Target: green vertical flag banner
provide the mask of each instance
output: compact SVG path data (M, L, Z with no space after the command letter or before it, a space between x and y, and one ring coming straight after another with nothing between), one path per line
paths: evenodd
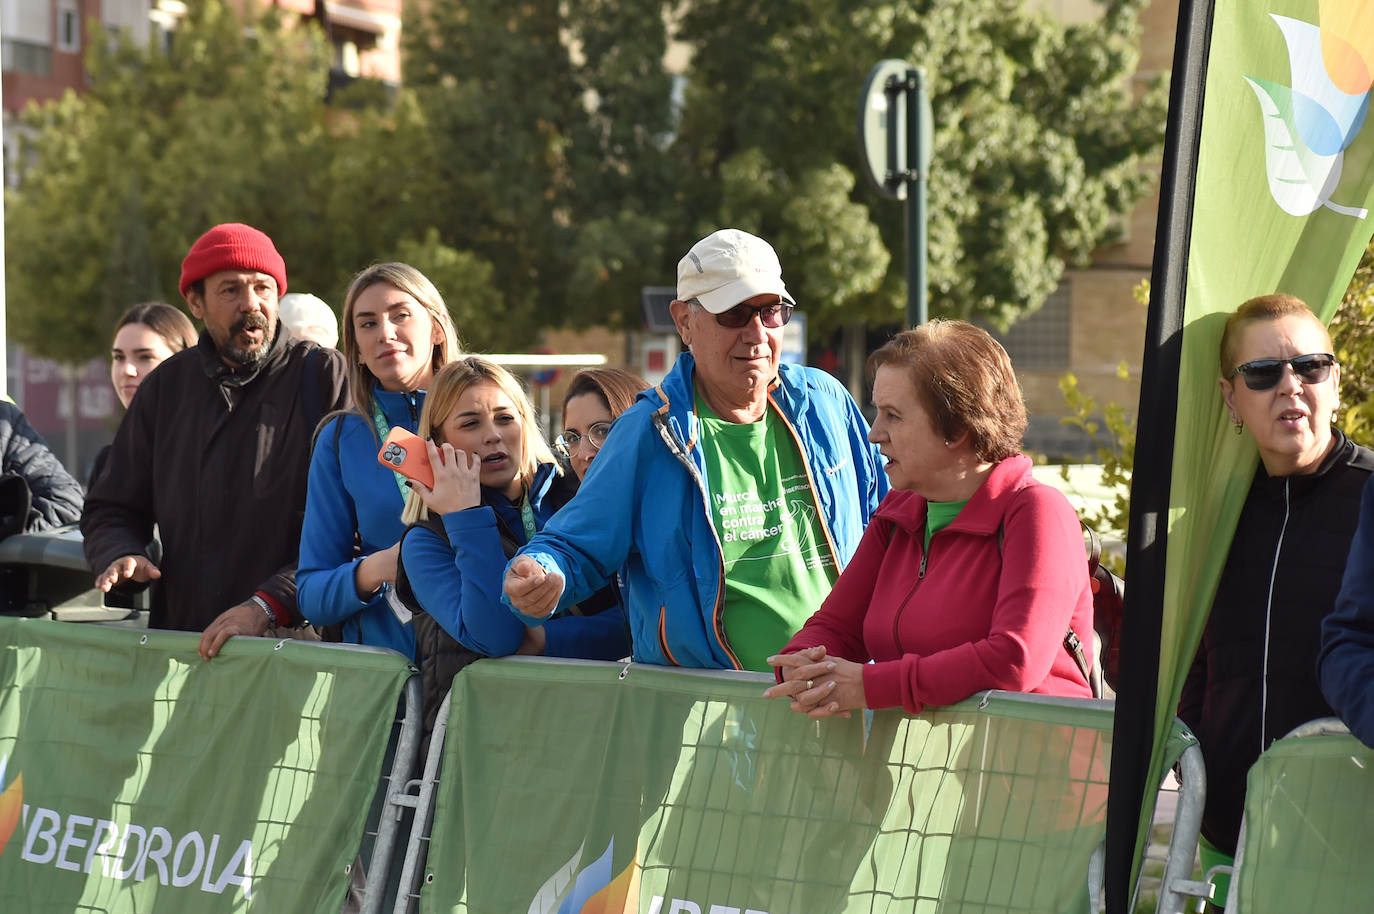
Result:
M0 911L64 914L79 910L187 914L251 911L337 913L347 892L347 867L356 857L402 687L412 672L407 659L390 652L339 649L293 641L236 638L210 663L196 656L197 635L0 618Z
M1213 17L1189 254L1167 545L1167 568L1155 716L1155 743L1146 784L1156 784L1164 766L1165 738L1203 629L1244 497L1258 460L1252 438L1233 434L1218 389L1220 335L1226 316L1247 298L1278 291L1304 299L1325 320L1330 320L1374 230L1374 128L1368 121L1374 54L1374 5L1364 0L1217 0ZM1152 805L1146 802L1138 827L1138 849L1144 846Z
M466 668L454 681L421 911L535 914L786 914L790 912L942 912L1087 912L1089 859L1103 838L1112 719L1111 703L991 693L914 717L892 711L816 722L760 695L772 679L758 674L708 672L607 664L521 660L482 661Z

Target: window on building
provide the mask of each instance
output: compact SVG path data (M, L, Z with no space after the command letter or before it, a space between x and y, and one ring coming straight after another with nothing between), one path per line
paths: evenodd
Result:
M44 45L20 40L5 38L0 44L0 64L5 72L25 73L45 77L51 75L51 49Z
M75 0L61 0L58 5L57 18L56 50L66 53L79 53L81 49L81 24L80 13Z
M1040 310L1016 322L1005 334L989 329L1007 351L1017 371L1035 371L1062 372L1070 369L1070 344L1071 328L1070 287L1068 282L1061 282L1057 289L1048 297Z

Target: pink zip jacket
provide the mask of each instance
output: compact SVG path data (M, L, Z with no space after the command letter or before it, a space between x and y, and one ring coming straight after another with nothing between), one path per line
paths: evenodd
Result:
M994 689L1088 698L1092 691L1063 643L1070 623L1083 645L1092 645L1092 605L1081 527L1074 511L1060 491L1034 480L1028 457L1016 455L999 462L954 521L932 536L928 555L923 547L927 500L909 491L888 493L829 597L785 648L784 654L823 644L829 654L858 662L873 660L862 672L866 703L871 709L900 706L915 714L927 705L949 705L982 690Z

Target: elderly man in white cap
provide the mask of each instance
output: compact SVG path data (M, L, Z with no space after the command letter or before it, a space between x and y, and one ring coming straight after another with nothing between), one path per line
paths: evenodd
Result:
M527 625L536 625L596 591L621 569L636 661L704 668L770 670L767 661L817 608L850 557L888 485L877 449L867 441L868 425L846 390L824 371L779 362L781 338L794 307L775 252L765 240L736 229L723 229L698 242L679 263L677 295L670 312L688 349L658 387L644 392L614 425L575 498L509 563L505 598Z

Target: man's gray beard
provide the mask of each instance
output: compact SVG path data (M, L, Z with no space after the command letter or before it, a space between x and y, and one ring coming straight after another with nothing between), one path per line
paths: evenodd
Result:
M232 344L233 333L223 342L216 340L216 351L225 361L229 362L238 368L250 368L256 366L266 358L279 331L279 324L273 324L267 328L271 333L264 333L264 338L261 345L251 350L240 349Z
M244 350L228 344L222 347L217 347L218 352L222 358L240 368L254 367L265 359L270 348L269 343L265 343L253 350Z

